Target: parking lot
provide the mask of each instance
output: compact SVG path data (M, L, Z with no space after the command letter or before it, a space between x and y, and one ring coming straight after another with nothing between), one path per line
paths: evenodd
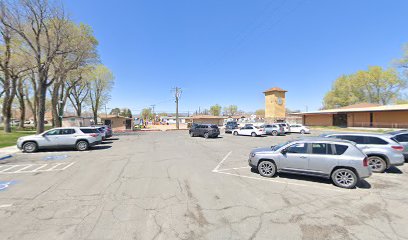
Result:
M271 146L300 136L296 134L285 136L254 137L223 135L215 139L191 138L186 130L169 132L149 132L115 137L87 152L65 151L40 152L31 154L18 153L13 157L0 163L0 223L1 239L408 239L408 229L404 229L408 221L408 165L391 169L383 174L376 174L360 183L356 189L347 190L336 187L328 180L318 178L281 174L273 178L263 178L248 167L248 154L252 148Z

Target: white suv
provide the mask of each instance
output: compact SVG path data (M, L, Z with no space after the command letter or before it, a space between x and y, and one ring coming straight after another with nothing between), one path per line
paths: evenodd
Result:
M30 153L35 152L40 149L51 149L74 148L79 151L85 151L90 147L99 144L101 141L101 136L96 128L65 127L66 128L55 128L47 131L41 134L21 137L17 140L17 147L24 152Z

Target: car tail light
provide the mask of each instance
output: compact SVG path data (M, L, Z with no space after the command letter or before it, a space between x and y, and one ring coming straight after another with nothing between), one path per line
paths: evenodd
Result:
M391 146L393 149L398 151L402 151L405 149L401 146Z
M97 137L99 135L97 134L90 134L91 137Z
M363 161L363 165L364 167L368 167L368 157L365 157Z

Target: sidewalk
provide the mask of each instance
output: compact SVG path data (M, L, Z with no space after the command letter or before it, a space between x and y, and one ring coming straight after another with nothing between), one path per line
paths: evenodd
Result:
M19 151L19 149L15 146L12 146L8 147L0 148L0 161L11 157L13 156L11 155Z

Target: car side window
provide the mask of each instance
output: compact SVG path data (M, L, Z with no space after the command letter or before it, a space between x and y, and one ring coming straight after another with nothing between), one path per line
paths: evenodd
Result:
M399 142L408 142L408 134L401 134L399 135L398 135L394 138Z
M68 135L76 133L75 132L75 130L73 129L61 129L60 131L62 132L59 134L64 135Z
M319 143L312 143L312 154L332 154L332 149L331 144Z
M366 137L366 144L370 144L383 145L387 145L388 143L388 142L380 138L376 137Z
M307 153L307 144L305 143L296 143L298 144L294 144L289 147L288 146L287 153L295 153L302 154Z
M349 147L345 145L335 144L336 155L342 155L348 148Z
M338 136L334 136L337 138L351 141L356 143L357 144L365 144L364 137L360 136L350 135L336 135Z
M47 134L44 135L51 136L60 135L60 130L58 129L53 129L55 130L51 130L45 133Z

